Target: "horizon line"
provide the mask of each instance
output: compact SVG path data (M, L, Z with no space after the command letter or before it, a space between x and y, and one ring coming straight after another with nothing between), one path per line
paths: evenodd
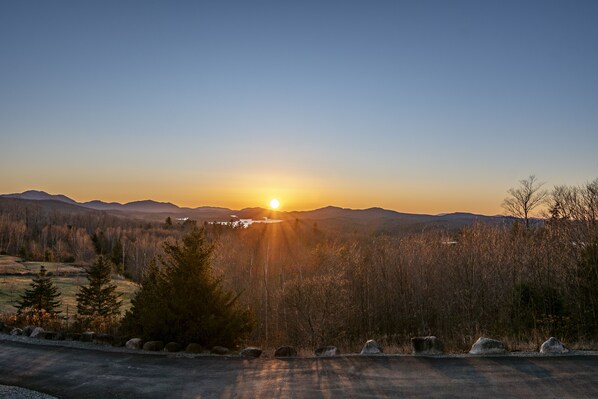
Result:
M502 214L498 214L490 215L472 212L460 211L433 213L424 213L404 212L394 209L384 208L380 206L374 206L363 208L354 208L335 205L325 205L317 208L309 209L296 209L292 210L276 209L260 206L248 206L239 209L235 209L223 206L211 205L202 205L194 207L181 206L169 201L168 202L158 201L149 198L145 199L131 201L127 202L109 201L102 200L97 198L89 201L81 202L65 194L52 194L42 190L30 189L22 192L8 193L0 194L0 197L9 198L31 192L43 194L55 197L62 196L80 206L97 201L106 204L114 204L123 206L134 203L151 201L158 204L171 205L183 210L197 210L203 208L219 208L224 210L237 211L241 211L249 209L261 209L273 212L282 212L286 213L301 212L311 212L328 208L334 208L344 210L363 211L375 209L379 209L385 211L414 215L431 216L441 216L455 214L466 214L491 217L508 217L508 215ZM67 202L56 199L46 199L66 203ZM44 199L24 199L35 201ZM25 198L16 198L20 200Z

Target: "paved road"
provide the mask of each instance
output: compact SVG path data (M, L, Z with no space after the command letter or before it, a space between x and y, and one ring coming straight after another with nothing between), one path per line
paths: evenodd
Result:
M495 357L459 357L432 358L403 356L346 356L334 358L254 359L209 357L179 358L128 353L119 353L0 341L0 384L21 386L64 398L275 398L377 398L381 397L472 398L598 398L598 356L520 357L511 356Z

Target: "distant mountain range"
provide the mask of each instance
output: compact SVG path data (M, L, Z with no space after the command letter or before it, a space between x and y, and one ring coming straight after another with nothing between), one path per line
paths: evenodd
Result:
M116 215L139 218L154 221L162 221L168 216L181 219L188 218L200 221L228 221L234 218L258 220L265 218L316 223L320 226L347 231L351 229L393 233L422 231L432 228L455 230L477 221L487 223L504 223L512 219L501 216L487 216L468 213L454 213L434 215L403 213L380 208L358 209L351 209L329 206L309 211L275 211L258 207L233 210L226 208L208 206L193 208L180 207L169 202L159 202L151 200L136 201L123 204L97 200L81 203L61 194L57 195L49 194L43 191L30 190L22 193L0 195L0 200L7 199L31 201L68 212L94 211L100 211Z

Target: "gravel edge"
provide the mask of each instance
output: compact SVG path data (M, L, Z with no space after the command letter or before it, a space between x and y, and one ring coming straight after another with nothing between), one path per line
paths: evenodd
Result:
M0 385L0 397L8 399L59 399L55 397L41 392L35 391L28 389L14 386Z

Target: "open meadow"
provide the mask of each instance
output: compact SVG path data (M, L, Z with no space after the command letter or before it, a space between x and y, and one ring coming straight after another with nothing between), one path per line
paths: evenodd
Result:
M42 264L52 276L52 280L61 293L61 306L58 308L63 316L76 314L76 296L80 286L88 284L85 275L85 271L82 267L56 262L22 262L20 258L12 256L0 255L0 313L16 313L16 302L25 291L30 288L31 281L39 272ZM122 295L123 304L122 311L130 308L130 301L138 286L136 283L121 278L112 280L118 286L116 291Z

